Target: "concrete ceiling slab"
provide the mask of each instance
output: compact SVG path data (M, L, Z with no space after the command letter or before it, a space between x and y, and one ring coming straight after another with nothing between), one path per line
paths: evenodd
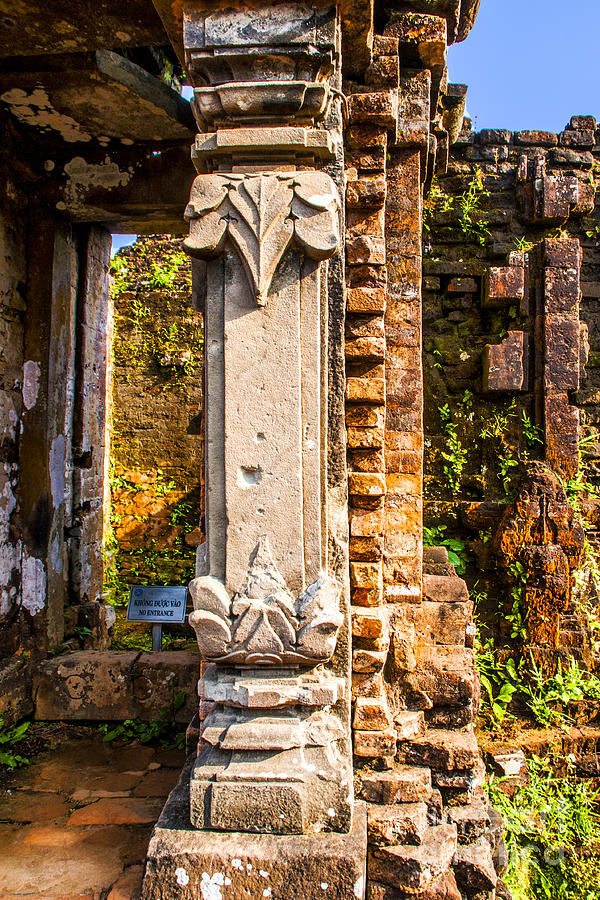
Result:
M105 146L113 139L129 142L146 142L151 143L189 139L196 131L189 102L161 81L130 61L111 51L97 51L96 53L67 56L26 57L0 61L0 100L18 121L40 134L46 142L87 143L96 141Z
M127 48L150 45L163 45L168 43L167 35L150 0L50 0L0 0L0 57L62 53L72 53L105 49Z

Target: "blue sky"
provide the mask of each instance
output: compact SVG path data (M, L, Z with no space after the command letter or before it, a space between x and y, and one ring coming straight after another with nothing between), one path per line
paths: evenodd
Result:
M483 0L475 26L466 41L449 49L449 81L468 84L467 105L476 130L484 128L533 129L557 132L562 130L572 115L594 115L600 119L600 92L597 73L598 41L600 30L600 0Z
M487 128L506 128L514 131L532 129L557 132L563 129L572 115L596 115L600 120L600 89L596 63L600 31L600 0L482 0L480 11L474 28L466 41L449 49L449 81L468 84L467 106L476 130ZM113 252L134 240L135 235L114 235Z

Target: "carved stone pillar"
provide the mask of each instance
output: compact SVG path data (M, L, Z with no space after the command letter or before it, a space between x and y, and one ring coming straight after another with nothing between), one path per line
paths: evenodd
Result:
M363 897L367 828L363 807L354 805L351 751L348 551L344 413L342 194L343 189L340 27L335 7L285 2L222 12L192 3L183 13L185 63L196 87L193 105L200 130L192 154L198 173L185 214L191 229L184 246L194 259L195 286L205 315L207 542L190 592L195 610L190 616L207 669L200 682L201 722L198 746L180 786L179 801L169 800L150 846L144 897L164 896L165 872L186 871L189 896L199 896L204 875L230 879L232 896ZM189 821L173 854L168 829L174 802L185 803Z

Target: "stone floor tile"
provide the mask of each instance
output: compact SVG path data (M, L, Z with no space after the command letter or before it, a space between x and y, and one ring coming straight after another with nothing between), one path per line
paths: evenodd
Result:
M141 890L143 871L143 865L129 867L112 887L107 897L107 900L138 900Z
M0 795L0 821L29 823L33 822L40 823L48 823L67 816L69 812L69 804L57 793L38 793L27 791L16 791L9 794Z
M125 798L101 799L73 811L66 824L70 826L107 825L139 825L156 822L163 805L163 798Z
M179 776L179 770L163 768L158 770L149 772L133 790L133 795L141 797L163 797L167 796L176 784Z

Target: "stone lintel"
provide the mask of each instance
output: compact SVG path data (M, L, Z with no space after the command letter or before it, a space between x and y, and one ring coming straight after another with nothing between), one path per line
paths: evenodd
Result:
M189 778L194 759L191 755L176 788L169 797L152 835L148 850L141 900L196 900L201 896L209 896L210 887L215 885L214 896L218 896L217 889L222 887L228 900L268 896L273 900L288 900L292 896L304 900L321 900L325 896L332 896L339 900L362 900L365 890L366 836L366 806L358 802L354 807L352 830L346 834L335 833L276 835L198 830L191 827L189 817Z

